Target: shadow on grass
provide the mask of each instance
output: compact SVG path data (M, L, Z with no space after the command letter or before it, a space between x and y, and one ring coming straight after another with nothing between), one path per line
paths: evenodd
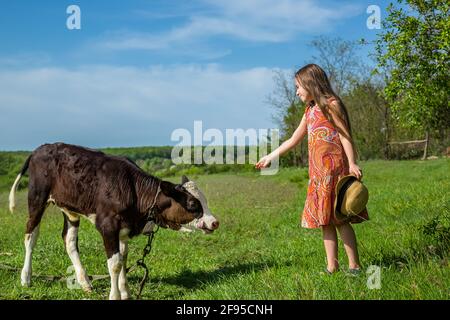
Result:
M450 214L450 210L447 208L446 212L427 219L425 222L418 226L413 226L411 230L416 230L413 237L403 247L398 247L399 251L395 252L388 249L381 248L370 258L368 263L388 267L393 267L401 269L407 267L411 264L415 264L420 261L434 260L438 259L444 261L448 258L450 247Z
M206 271L201 270L195 271L186 268L174 276L164 277L158 277L149 279L152 282L161 282L172 285L181 286L187 289L194 289L200 287L206 283L214 283L235 275L245 274L270 268L278 264L270 262L268 263L252 263L236 264L228 266L223 266L214 270ZM136 275L128 278L135 283L142 279Z
M408 254L403 253L389 252L382 252L377 253L375 257L373 257L368 261L368 265L376 265L382 267L393 267L397 269L401 269L407 266L412 258L412 256Z
M377 253L375 256L368 260L368 265L374 265L381 266L389 268L392 267L398 270L405 268L407 268L412 265L416 265L420 261L422 262L434 260L440 260L443 264L448 257L448 249L442 249L442 247L438 247L431 245L423 245L419 246L406 248L404 252L388 252L382 251Z
M191 291L201 287L207 283L209 284L218 282L236 275L241 275L264 270L280 265L280 262L234 263L230 263L230 265L222 266L214 270L210 270L206 271L202 270L193 271L189 269L185 268L175 275L166 277L160 277L156 276L149 265L149 277L142 293L142 299L176 299L180 298L187 293L185 290ZM93 294L85 294L88 299L107 299L110 289L110 279L105 275L95 280L90 276L93 286ZM35 274L33 277L34 281L42 285L52 283L60 283L65 287L66 276L44 276ZM140 283L143 277L143 272L133 272L127 275L133 298L135 298ZM63 288L64 294L70 298L70 288ZM27 298L27 293L23 293L26 295L19 299L32 299L31 296ZM290 266L291 262L284 262L283 266ZM162 288L159 284L163 284ZM52 279L47 278L52 277Z

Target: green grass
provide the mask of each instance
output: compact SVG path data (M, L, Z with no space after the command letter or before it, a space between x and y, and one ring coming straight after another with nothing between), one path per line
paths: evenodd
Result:
M450 159L440 159L431 161L370 161L360 164L364 171L364 181L370 192L368 208L371 221L355 225L362 266L376 265L381 268L381 289L368 289L367 284L368 276L364 273L355 278L347 275L345 271L347 263L342 243L339 247L340 261L343 271L331 276L321 275L326 263L320 229L309 230L298 227L305 198L308 178L307 169L284 169L274 176L261 176L255 173L203 175L192 176L206 195L211 209L220 220L220 228L212 235L179 233L161 228L155 238L154 247L147 259L151 278L143 292L143 299L450 299L450 270L448 262L450 220ZM23 289L20 285L20 271L0 270L0 299L106 299L109 292L109 279L93 281L94 292L88 295L80 290L69 290L64 281L48 281L42 277L32 277L33 287ZM41 233L33 257L33 274L67 276L66 271L70 264L60 236L63 222L61 214L55 208L49 208L41 224ZM21 268L24 256L23 233L26 221L26 190L18 193L18 210L12 215L7 209L7 193L0 193L0 264ZM81 259L89 274L107 274L106 259L100 235L86 219L81 224L79 244ZM130 241L129 262L133 263L140 257L146 238L142 236ZM137 291L142 272L136 271L128 276L133 295Z

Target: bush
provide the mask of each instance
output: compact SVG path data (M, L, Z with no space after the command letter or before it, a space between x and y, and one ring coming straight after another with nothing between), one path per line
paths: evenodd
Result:
M447 212L434 217L419 227L419 230L424 238L426 244L429 252L437 255L441 257L448 254L450 250L450 215L448 212L450 212L447 207Z

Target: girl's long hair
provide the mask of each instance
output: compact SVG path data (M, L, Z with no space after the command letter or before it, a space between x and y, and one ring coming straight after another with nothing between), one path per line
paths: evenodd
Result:
M337 127L333 120L329 111L330 105L329 99L334 98L343 112L343 119L341 119L347 126L350 137L347 137L351 142L357 157L358 154L353 141L351 125L347 109L340 98L333 90L329 80L324 70L319 66L315 64L308 64L298 70L295 74L295 78L299 83L311 96L314 102L318 105L322 112L333 125L337 128ZM339 132L345 136L347 135L343 132ZM340 115L340 111L336 114Z

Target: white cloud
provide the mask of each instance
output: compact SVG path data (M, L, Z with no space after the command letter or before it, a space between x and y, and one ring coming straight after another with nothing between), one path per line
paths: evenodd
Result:
M316 33L327 30L336 22L364 12L364 8L359 5L344 4L340 2L332 6L313 1L303 0L201 0L210 8L208 15L191 12L187 23L164 32L158 33L140 33L128 32L115 34L112 38L100 42L97 46L109 49L120 50L140 49L147 50L161 50L181 47L186 48L193 44L215 37L225 36L236 39L257 42L283 42L291 40L300 33Z
M234 0L204 0L206 2L216 6L223 12L223 17L237 21L243 21L242 26L251 25L260 29L271 29L277 31L277 33L283 33L287 36L299 32L308 32L326 28L338 20L347 18L362 12L363 8L359 6L347 4L340 2L336 3L332 6L324 2L305 0L248 0L244 1Z
M35 51L31 53L29 52L23 53L25 52L19 52L12 55L0 55L0 67L4 67L9 68L9 67L16 68L31 67L48 64L52 62L49 54L45 52L37 52Z
M275 126L270 122L271 108L265 102L265 98L273 89L272 70L265 68L253 68L233 72L225 71L216 65L201 66L189 65L167 67L159 66L144 68L105 66L80 67L75 69L59 68L39 68L20 70L0 70L0 86L2 90L0 97L0 149L32 149L45 142L62 141L95 147L170 144L170 133L177 128L192 130L194 120L204 120L204 129L215 128L222 130L226 128L267 128Z

